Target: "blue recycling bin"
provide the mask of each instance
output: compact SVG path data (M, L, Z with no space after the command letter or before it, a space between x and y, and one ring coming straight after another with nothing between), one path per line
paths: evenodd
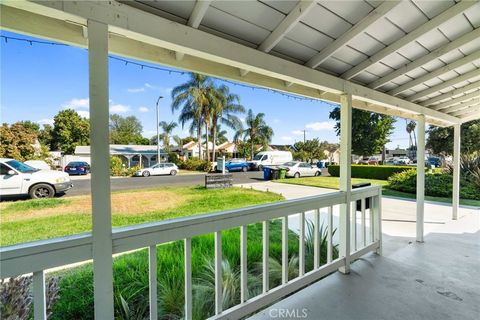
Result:
M264 174L264 180L271 180L271 174L272 176L271 169L267 167L266 168L265 166L263 170Z

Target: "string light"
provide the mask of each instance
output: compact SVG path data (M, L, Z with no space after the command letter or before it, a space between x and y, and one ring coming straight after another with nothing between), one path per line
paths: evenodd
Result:
M232 81L215 77L215 79L221 82L228 83L233 85L251 89L254 90L262 90L283 96L289 99L291 98L295 100L314 102L321 102L323 101L301 96L277 91L267 88L253 86L242 83ZM115 56L109 55L109 59L121 62L123 62L126 66L131 65L139 67L143 70L145 68L164 72L168 72L169 75L176 74L183 75L188 72L171 69L144 64ZM22 38L0 35L0 37L4 39L5 43L8 43L8 40L13 40L17 41L26 42L31 45L36 44L59 46L70 46L70 45L62 43L38 40L34 40Z

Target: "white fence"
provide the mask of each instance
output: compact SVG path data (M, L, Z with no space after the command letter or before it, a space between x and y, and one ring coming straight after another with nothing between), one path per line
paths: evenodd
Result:
M211 319L237 319L248 315L267 306L273 302L335 271L339 268L369 252L381 250L381 187L373 186L352 190L351 198L351 214L348 220L349 226L339 224L340 237L346 236L351 249L346 255L333 259L333 206L345 203L347 195L343 192L334 192L323 195L215 213L181 218L159 222L113 229L113 253L120 253L143 248L149 248L150 319L157 319L157 245L179 240L184 240L185 288L185 319L191 319L192 313L191 239L196 236L215 233L215 314ZM46 310L45 287L45 270L92 259L92 234L78 235L0 248L0 278L6 278L33 272L34 319L45 319ZM241 303L226 310L222 310L222 250L221 231L240 227L240 253ZM247 282L247 239L248 225L263 222L263 293L254 297L248 297ZM282 284L272 289L269 286L269 221L273 219L282 219ZM288 216L299 215L299 276L294 279L288 279ZM305 273L305 213L313 210L314 240L314 269ZM328 244L327 263L320 266L320 217L322 208L327 208L328 233L327 238ZM370 203L370 209L364 208L368 198ZM358 217L356 201L361 203ZM344 234L350 228L350 233Z

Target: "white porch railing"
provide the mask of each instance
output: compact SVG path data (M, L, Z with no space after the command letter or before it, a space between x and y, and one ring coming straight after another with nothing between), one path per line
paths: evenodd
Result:
M185 270L185 319L191 319L192 315L191 239L196 236L215 233L215 314L211 319L236 319L246 316L299 289L335 271L347 261L352 261L371 251L381 252L381 187L374 186L352 190L351 198L350 232L347 236L351 245L350 260L343 257L333 258L333 206L345 203L346 193L340 191L318 196L214 213L127 227L113 229L113 253L119 253L149 247L150 319L157 319L157 253L156 246L167 242L184 240ZM0 278L6 278L33 272L34 319L45 319L46 310L45 287L45 270L92 259L92 234L78 235L0 248ZM226 310L222 310L222 273L221 269L222 253L221 234L223 230L240 227L241 303ZM248 225L263 222L263 293L249 299L247 288L247 237ZM268 221L273 219L282 219L282 284L272 289L269 288L269 241ZM288 280L288 216L299 215L299 277ZM305 273L305 213L313 210L314 240L314 269ZM320 266L320 217L322 208L327 208L328 240L327 263ZM359 218L357 214L356 201L361 202ZM338 225L341 234L347 230L346 226ZM370 210L365 209L368 198L370 203Z

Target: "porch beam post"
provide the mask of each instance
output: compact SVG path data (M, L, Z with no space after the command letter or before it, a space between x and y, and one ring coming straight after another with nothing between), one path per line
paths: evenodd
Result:
M416 154L417 162L416 201L416 242L424 242L424 199L425 177L425 163L424 159L425 155L425 116L420 114L417 127L417 135L418 139L417 150Z
M95 319L114 319L113 288L112 251L111 206L111 198L109 164L109 95L108 72L108 25L92 20L87 20L88 32L89 76L90 120L91 155L92 165L95 169L91 178L93 258L94 290L94 309Z
M459 204L460 192L460 164L461 142L461 125L457 123L454 127L454 137L453 160L453 179L452 202L452 219L457 221L458 217Z
M351 93L345 93L340 96L341 101L340 110L341 125L340 136L340 190L346 194L345 202L340 205L340 222L339 227L340 245L339 256L345 259L345 265L339 268L340 273L348 274L350 271L350 224L351 202L351 165L352 133L352 97Z

